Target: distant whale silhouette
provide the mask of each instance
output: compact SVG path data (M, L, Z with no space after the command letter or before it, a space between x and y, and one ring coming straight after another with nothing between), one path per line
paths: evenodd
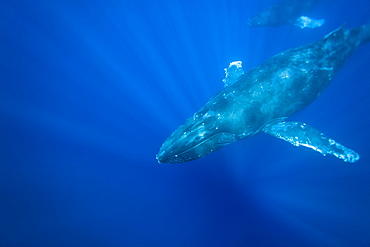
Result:
M283 0L278 2L249 19L248 22L249 26L253 27L272 26L273 27L291 24L293 24L302 28L312 28L319 27L323 25L324 21L323 19L318 20L312 19L306 16L310 12L323 0Z
M366 25L349 30L342 27L332 32L316 42L282 52L274 56L258 66L244 73L240 67L240 63L232 63L227 70L227 76L224 81L230 84L214 96L197 112L167 138L156 157L159 163L179 163L194 160L205 156L226 145L255 135L263 132L284 140L296 146L305 146L313 149L325 155L331 154L347 162L355 162L360 158L356 152L341 145L307 124L299 122L287 122L286 119L301 110L315 100L328 86L345 61L360 44L370 41L370 25Z

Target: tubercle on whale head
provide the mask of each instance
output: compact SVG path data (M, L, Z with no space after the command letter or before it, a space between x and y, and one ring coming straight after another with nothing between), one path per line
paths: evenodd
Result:
M233 142L237 141L235 135L229 132L227 127L225 124L222 114L209 110L210 111L203 112L199 111L194 116L190 118L167 138L156 157L159 163L183 163L203 157L212 152L220 148Z

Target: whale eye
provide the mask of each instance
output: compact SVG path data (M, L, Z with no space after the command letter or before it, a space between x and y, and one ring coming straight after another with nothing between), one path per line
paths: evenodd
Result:
M198 135L198 137L197 135L194 139L194 141L199 141L203 138L202 137Z

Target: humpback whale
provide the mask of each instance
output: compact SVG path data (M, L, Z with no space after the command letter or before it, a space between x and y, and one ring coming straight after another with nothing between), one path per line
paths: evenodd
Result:
M354 151L340 144L309 125L296 121L287 121L287 118L301 110L312 102L326 89L346 60L359 45L370 41L370 25L365 25L351 29L341 27L333 31L318 41L282 52L272 57L256 67L244 73L239 62L232 63L226 71L225 88L212 97L208 102L165 140L156 157L159 163L179 163L191 161L205 156L231 143L254 136L259 133L265 133L286 141L296 146L304 146L319 152L324 155L330 154L347 162L356 162L360 156Z
M283 0L278 2L266 9L260 12L248 20L249 27L273 26L271 27L293 24L302 28L313 28L322 26L324 23L324 19L317 20L304 16L315 8L322 0Z

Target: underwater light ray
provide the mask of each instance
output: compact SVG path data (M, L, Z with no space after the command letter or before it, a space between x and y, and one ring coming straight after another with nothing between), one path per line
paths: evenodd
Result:
M121 47L129 46L123 50L121 55L114 55L118 52L110 48L108 44L110 41L109 37L102 36L101 30L95 30L92 26L86 26L92 23L84 23L79 20L78 13L72 13L68 15L68 19L61 21L79 41L80 43L84 44L84 53L91 57L96 69L107 77L109 82L114 83L117 88L122 91L122 95L131 94L131 100L135 100L135 105L148 115L152 115L154 120L158 118L154 117L160 114L160 109L168 108L167 112L172 110L161 100L159 100L153 90L147 89L144 85L147 77L143 77L142 72L147 70L151 60L145 57L145 61L141 60L143 51L138 51L139 48L146 46L148 50L155 49L146 45L138 46L137 42L132 37L128 40L124 37L131 37L126 33L122 33L120 41L115 38L112 42L117 42L122 41ZM124 54L127 53L127 49L131 49L137 57L128 61L129 57L124 58ZM100 83L89 84L89 89L94 88L100 95ZM155 71L163 77L169 71L160 68ZM103 25L108 25L104 23L110 19L100 16L104 21ZM114 104L127 104L124 99L123 102L114 102ZM146 83L152 88L157 87L161 87L161 85L151 85ZM61 8L53 10L57 15ZM161 59L155 56L152 64L155 64L154 60ZM66 16L57 17L62 20ZM143 102L152 102L149 104L143 104ZM99 68L98 65L105 65ZM139 65L134 65L139 61ZM155 80L160 81L157 77ZM152 43L146 42L150 45ZM165 125L168 123L161 123ZM68 6L64 8L68 9Z
M288 211L279 208L275 208L270 212L273 212L273 216L280 220L281 223L289 227L294 233L303 237L307 240L309 246L313 245L317 246L321 244L328 244L334 246L343 246L343 241L332 234L324 231L316 226L314 226L306 222L299 217L292 214Z
M126 41L136 50L137 55L145 65L145 69L146 73L150 73L150 77L154 79L153 81L148 81L140 86L145 88L148 94L158 91L167 96L167 97L174 105L175 101L177 106L185 111L190 111L191 107L189 100L184 95L181 83L182 83L183 79L181 75L183 73L176 65L176 60L170 57L171 51L166 45L172 42L171 40L176 39L176 37L167 37L168 34L163 32L164 27L147 26L151 15L145 17L138 15L132 15L130 16L125 16L125 25L128 32L132 35L129 35L130 39ZM176 112L168 111L173 117L179 114ZM157 38L163 39L163 43L158 43ZM164 111L158 111L158 109L167 109L163 108L157 107L158 114ZM161 101L157 97L154 101ZM133 28L131 23L136 23Z
M205 50L200 48L204 40L209 40L208 34L210 29L199 27L204 23L209 23L201 21L204 17L202 9L196 4L191 6L174 1L165 6L169 9L163 17L171 30L169 39L173 40L173 45L169 47L170 49L168 53L173 65L185 80L186 86L188 92L185 92L192 105L191 106L193 110L199 107L207 97L207 95L211 96L217 82L209 79L209 65L214 63L214 59L203 54ZM199 35L198 29L202 29L201 36ZM186 67L181 67L180 64L186 64ZM173 83L183 83L179 81ZM200 91L203 95L198 95ZM207 45L207 51L209 48ZM216 53L218 51L212 51Z
M369 222L366 212L370 202L367 198L366 191L360 190L368 184L365 174L361 168L362 174L358 174L361 170L342 166L338 167L338 164L317 161L310 157L311 162L303 162L302 159L294 160L286 160L274 165L275 171L271 168L269 172L265 173L262 168L258 171L253 170L253 187L248 183L248 188L254 188L252 192L261 209L263 209L272 217L277 217L281 222L297 231L300 235L304 235L306 239L317 239L319 243L327 243L334 246L351 246L351 242L353 243L358 242L360 244L365 240L360 237L365 235L368 228ZM360 219L367 223L363 226L356 224ZM345 226L351 226L350 230ZM358 181L356 184L352 181ZM302 162L307 165L303 166ZM356 193L348 193L350 191ZM354 239L359 239L354 242Z
M39 107L35 111L49 112L55 115L66 115L66 121L72 121L73 115L77 125L81 121L90 126L94 126L103 130L99 127L103 122L112 129L117 129L116 135L120 135L125 130L120 122L114 120L117 116L107 117L107 111L117 115L122 115L122 121L125 117L130 118L131 122L143 122L143 118L132 111L128 112L125 108L127 100L121 106L115 101L110 100L114 97L114 92L107 90L107 86L93 81L89 80L91 75L86 74L92 66L97 66L100 64L93 62L89 63L83 59L84 55L92 57L95 62L95 53L91 54L86 52L74 53L67 40L52 38L52 34L42 34L45 31L35 28L25 28L23 34L29 39L19 40L13 40L11 35L8 42L12 43L12 47L16 47L18 51L12 53L14 59L10 59L7 66L13 62L19 64L22 59L17 59L17 56L27 56L33 63L22 64L22 74L12 74L17 72L11 68L7 71L8 77L21 81L16 84L4 84L4 95L2 99L6 102L4 106L15 104L18 107L12 107L15 112L23 110L23 105L26 107ZM115 76L111 71L103 70L107 67L97 68L94 75L96 79L103 79L116 80ZM44 48L41 52L27 44L32 42L40 44ZM104 107L104 105L109 107L105 112L97 113L98 108ZM149 110L142 104L138 104L136 108L138 109L142 108L142 112ZM45 100L52 95L55 95L49 104L45 104L43 100ZM127 91L121 93L121 97L127 96ZM138 98L131 95L130 100L134 101ZM20 101L12 103L13 98ZM84 101L80 100L82 95L84 95ZM153 112L146 112L149 116ZM153 115L153 122L157 119ZM38 35L32 36L36 33L42 33ZM79 39L75 40L77 46ZM149 138L152 134L145 135ZM32 80L35 83L27 83ZM34 29L32 33L28 31ZM135 77L130 80L135 81ZM43 46L44 42L48 45ZM46 35L47 38L41 38ZM99 113L101 116L99 120Z
M7 118L16 120L22 122L28 126L28 131L38 130L38 135L54 136L54 138L61 139L68 142L73 146L77 146L81 145L81 147L102 152L110 153L118 157L130 157L132 160L134 156L139 161L141 160L140 149L136 149L138 154L134 155L135 151L132 150L132 145L138 145L140 144L131 141L138 138L132 130L120 134L119 136L110 134L101 129L97 129L94 125L87 125L78 121L69 119L64 116L60 117L52 113L39 108L34 108L18 102L13 102L8 98L6 102L13 107L2 108L1 111Z
M299 196L295 198L291 196L285 197L280 192L280 196L275 196L276 201L273 205L271 204L268 209L271 214L282 222L307 239L315 239L315 245L325 243L331 246L351 246L356 245L360 246L364 240L360 240L362 235L363 236L367 234L366 227L352 227L356 225L357 218L357 214L361 215L361 211L352 215L348 212L348 208L344 207L337 208L341 201L329 202L329 200L325 199L325 195L330 197L330 194L324 194L320 195L320 199L314 196L310 198L306 196ZM269 204L275 200L271 197L269 197ZM366 214L367 209L362 212ZM301 193L305 194L306 192Z

